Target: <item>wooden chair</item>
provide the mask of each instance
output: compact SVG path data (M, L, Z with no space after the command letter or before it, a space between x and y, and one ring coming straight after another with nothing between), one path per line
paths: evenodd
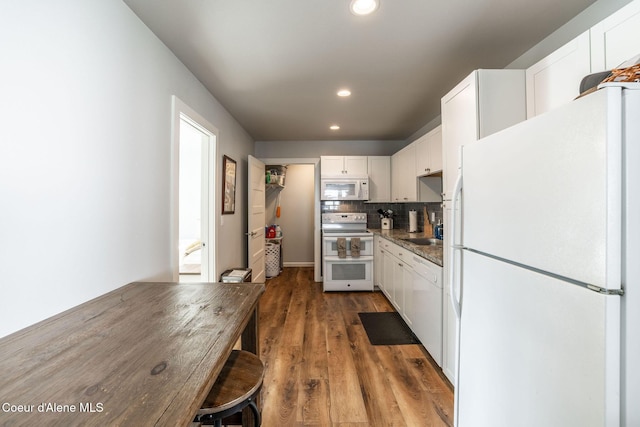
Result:
M233 350L226 362L197 415L195 421L207 425L213 425L221 427L223 419L242 411L247 406L252 410L256 427L261 425L261 416L256 404L256 399L263 383L264 375L264 366L257 355L246 351Z

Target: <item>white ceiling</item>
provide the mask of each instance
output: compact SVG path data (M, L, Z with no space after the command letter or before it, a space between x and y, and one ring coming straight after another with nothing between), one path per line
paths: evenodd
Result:
M141 19L177 56L256 140L404 140L440 114L440 97L475 68L503 68L596 0L453 0L437 2L426 0L382 0L377 13L366 17L356 17L348 11L350 0L123 0ZM354 94L346 99L336 97L337 89L348 87ZM333 123L341 125L340 131L328 130Z

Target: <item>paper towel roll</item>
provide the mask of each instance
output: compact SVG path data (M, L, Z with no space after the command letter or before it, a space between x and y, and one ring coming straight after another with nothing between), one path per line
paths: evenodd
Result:
M413 210L409 210L409 232L417 232L418 230L417 211Z

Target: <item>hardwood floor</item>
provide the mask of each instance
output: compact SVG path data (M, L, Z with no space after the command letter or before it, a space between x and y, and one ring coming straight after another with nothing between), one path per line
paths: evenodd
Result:
M451 387L421 345L371 346L359 319L358 312L377 311L393 311L392 307L382 292L323 293L321 283L313 283L313 268L285 268L281 275L267 281L266 291L261 300L259 312L261 356L266 368L262 399L263 427L295 426L452 426L453 394Z

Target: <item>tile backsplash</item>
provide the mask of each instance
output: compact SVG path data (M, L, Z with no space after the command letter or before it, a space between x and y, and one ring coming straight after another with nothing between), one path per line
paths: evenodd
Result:
M381 228L380 216L377 211L381 208L384 211L391 209L393 211L394 229L408 229L409 225L409 210L417 210L419 230L422 231L422 226L424 223L424 214L423 209L426 205L430 220L433 211L436 215L436 224L438 219L442 220L442 203L426 203L422 202L410 203L365 203L361 201L321 201L321 213L334 212L362 212L367 213L367 227L373 229L377 229Z

